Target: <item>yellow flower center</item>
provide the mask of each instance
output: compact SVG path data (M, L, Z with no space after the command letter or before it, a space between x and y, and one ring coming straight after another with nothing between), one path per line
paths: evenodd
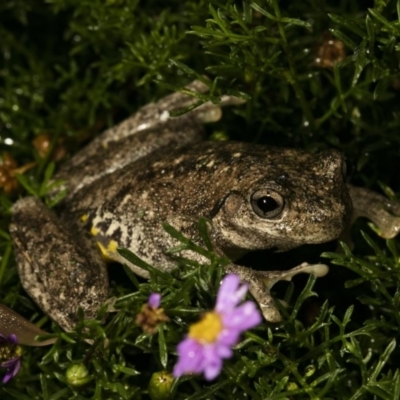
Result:
M193 339L201 343L210 343L215 342L222 330L223 326L220 315L215 312L207 312L204 316L200 321L190 326L188 336Z
M12 359L16 357L20 357L22 353L22 349L20 346L10 343L6 343L2 345L4 346L0 346L0 362L7 361Z

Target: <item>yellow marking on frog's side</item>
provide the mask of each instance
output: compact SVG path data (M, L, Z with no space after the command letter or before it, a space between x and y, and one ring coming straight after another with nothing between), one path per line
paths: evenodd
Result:
M80 219L82 222L86 222L88 220L89 216L88 214L85 214L81 216Z
M111 240L108 245L107 248L108 252L116 252L116 251L118 247L118 245L116 241L112 240Z
M90 233L94 236L96 236L99 232L99 231L96 227L92 227L90 231Z
M118 247L117 241L111 240L106 247L100 242L98 241L96 242L101 252L102 256L104 260L109 262L114 260L114 258L112 256L113 253L115 253Z
M107 250L103 245L102 243L98 242L96 242L101 252L103 257L106 258L108 258L107 254L108 254Z

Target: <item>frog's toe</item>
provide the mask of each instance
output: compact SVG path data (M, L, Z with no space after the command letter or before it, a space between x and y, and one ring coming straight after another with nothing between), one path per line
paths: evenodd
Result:
M164 110L164 113L160 114L168 118L171 111L176 111L188 107L194 107L199 100L196 93L201 94L208 92L209 88L206 84L198 80L195 80L189 84L179 92L174 93L165 97L157 102L157 106L160 110ZM224 95L215 103L209 101L194 109L187 114L194 118L201 123L209 123L218 121L222 115L221 107L233 105L238 105L243 104L245 100L236 96Z
M353 219L360 217L365 217L371 220L378 229L375 229L380 236L386 239L390 239L396 236L400 231L400 203L395 200L391 200L375 192L368 189L356 187L348 185L348 189L353 203Z
M257 302L266 321L276 323L281 321L281 316L271 295L269 287L264 284L265 276L258 271L255 271L244 267L233 264L229 264L226 268L226 272L234 273L238 275L242 281L249 283L249 290L251 294Z
M373 230L380 236L385 239L391 239L397 236L400 231L400 218L389 214L387 214L384 219L382 219L379 221L374 221L375 225L370 225Z
M265 320L272 323L277 323L281 322L281 315L277 308L276 304L269 291L269 290L264 287L260 287L259 285L254 285L250 284L250 292L258 304Z
M371 218L375 224L378 228L378 234L385 239L389 239L393 238L399 234L400 230L400 203L397 201L384 198L384 202L375 206L378 208L377 212L378 216L373 219Z
M250 269L242 267L232 264L227 267L228 272L230 272L238 274L242 280L248 282L250 292L258 304L266 321L273 323L277 323L281 321L281 316L274 300L270 293L270 289L279 281L285 280L290 281L296 274L303 273L311 274L317 277L321 277L327 274L330 269L324 264L314 264L302 263L302 264L287 271L254 271Z
M283 280L287 281L291 281L294 276L300 273L304 273L312 275L316 277L323 277L329 272L329 268L324 264L309 264L305 262L298 266L286 271L260 271L259 273L265 285L270 289L278 282Z

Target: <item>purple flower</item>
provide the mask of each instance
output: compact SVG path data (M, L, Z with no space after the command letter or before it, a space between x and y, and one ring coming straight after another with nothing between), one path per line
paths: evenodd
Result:
M20 349L18 345L18 340L16 334L11 334L7 337L1 334L0 335L0 360L8 359L6 361L0 364L0 367L6 369L6 374L3 378L2 382L6 383L18 373L21 365L20 359L21 353Z
M160 308L161 300L161 293L151 293L149 297L147 302L142 306L141 311L137 314L136 319L136 324L142 327L143 331L147 333L152 334L157 333L158 325L163 322L169 321L168 316L164 313L164 309Z
M232 347L239 342L241 333L258 325L263 320L254 302L247 301L239 305L248 289L248 284L240 285L240 278L234 274L229 274L222 281L217 297L216 305L213 311L207 312L200 321L190 326L188 335L177 347L179 358L172 375L179 377L184 374L191 373L199 374L203 372L206 380L212 380L217 377L222 368L222 360L233 356Z
M148 305L151 307L155 309L159 308L161 301L161 294L159 293L151 293L148 299Z

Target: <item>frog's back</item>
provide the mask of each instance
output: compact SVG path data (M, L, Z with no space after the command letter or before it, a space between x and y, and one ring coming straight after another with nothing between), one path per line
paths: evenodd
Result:
M312 154L303 151L232 142L203 142L177 149L168 148L155 152L92 184L85 192L78 193L64 208L63 215L68 219L84 217L88 228L102 247L114 250L118 247L125 247L142 256L150 262L160 261L164 252L174 244L162 230L162 223L167 221L191 237L196 237L195 223L203 216L212 222L216 248L220 247L224 253L236 253L256 249L277 248L283 250L307 243L318 243L334 239L340 234L350 218L351 204L342 176L342 156L336 151ZM265 215L258 204L266 199L272 198L274 211ZM151 252L153 256L145 258Z
M80 212L99 208L119 210L128 214L143 210L150 209L162 215L179 212L210 217L229 192L236 191L245 192L251 190L257 181L270 181L279 182L288 189L295 186L304 188L309 198L324 189L328 190L337 185L342 186L335 192L340 194L344 192L341 171L338 165L342 162L340 154L334 150L316 155L299 150L233 142L201 142L178 148L168 147L154 152L148 156L134 162L119 170L104 177L79 193L64 206L67 212Z

